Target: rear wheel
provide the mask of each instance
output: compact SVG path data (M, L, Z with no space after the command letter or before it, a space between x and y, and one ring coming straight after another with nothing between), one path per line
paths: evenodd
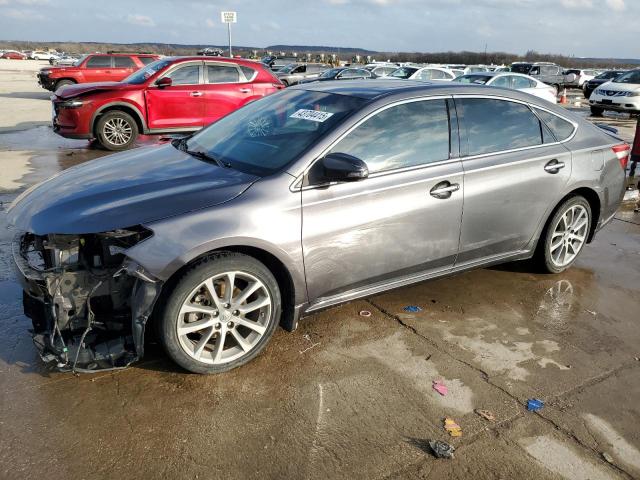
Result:
M590 107L591 115L595 117L599 117L603 116L604 110L605 109L598 107L592 106Z
M583 196L576 196L570 198L560 205L548 224L538 246L537 263L542 270L549 273L559 273L564 271L572 265L586 243L590 230L592 214L588 201Z
M64 80L59 80L55 85L55 90L57 90L61 88L62 87L70 85L74 85L75 83L74 81L66 79L62 79Z
M138 128L134 119L130 114L118 110L111 111L101 116L96 125L95 133L97 141L100 145L108 150L114 151L126 149L133 145L138 135Z
M277 282L272 273L260 262L250 256L234 253L221 253L212 256L191 267L179 280L167 299L159 318L159 335L166 352L177 364L194 373L218 373L230 370L249 362L262 351L277 327L281 311L281 298Z

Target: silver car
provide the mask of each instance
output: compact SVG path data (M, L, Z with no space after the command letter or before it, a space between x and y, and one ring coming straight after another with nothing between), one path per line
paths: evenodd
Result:
M330 66L325 64L298 64L294 63L285 66L277 71L276 75L285 86L290 86L295 85L304 80L312 80L318 78L321 73L330 68Z
M184 140L112 155L70 169L23 193L9 209L9 221L19 230L13 252L23 285L25 313L33 320L34 339L45 360L56 362L61 370L86 371L124 367L143 356L145 331L152 321L169 356L186 370L202 373L222 372L246 363L262 351L278 324L293 331L300 317L337 304L417 282L498 263L532 258L543 271L557 273L569 268L583 248L614 215L624 195L624 170L630 147L615 136L561 108L528 94L500 88L380 80L313 83L294 87L249 104Z

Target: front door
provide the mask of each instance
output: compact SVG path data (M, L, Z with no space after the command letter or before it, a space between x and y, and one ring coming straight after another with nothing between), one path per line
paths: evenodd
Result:
M465 178L465 190L464 211L460 241L460 251L457 264L471 263L521 251L528 245L552 204L567 183L571 173L571 153L552 134L548 128L526 104L492 98L455 98L461 126L461 140ZM571 134L571 124L555 117L569 125Z
M160 87L153 85L149 86L145 92L147 110L148 128L158 130L181 128L187 129L191 128L196 129L201 128L204 124L204 109L202 77L202 61L179 64L162 77L172 78L172 86Z
M95 55L87 59L83 73L86 83L112 81L113 57L110 55Z
M309 185L302 190L303 225L302 240L309 301L321 304L328 299L356 297L383 285L387 287L406 280L450 269L455 261L458 249L464 185L461 162L451 157L448 103L445 98L405 102L380 110L358 126L332 147L330 151L350 154L366 162L370 172L369 178L356 182L322 185ZM308 178L314 177L312 167Z

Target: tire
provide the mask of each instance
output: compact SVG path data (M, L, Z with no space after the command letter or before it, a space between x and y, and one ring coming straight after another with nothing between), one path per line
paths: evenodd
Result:
M281 80L281 81L285 88L289 87L289 82L285 80Z
M62 87L70 85L74 85L75 83L74 81L66 79L64 79L56 82L54 90L55 91L61 88Z
M139 133L137 124L134 118L127 113L119 110L113 110L102 115L96 123L95 132L95 136L99 144L104 148L111 151L125 150L133 145Z
M596 117L602 117L604 112L604 109L600 107L598 107L590 106L591 116Z
M160 341L169 357L183 368L193 373L208 374L225 372L248 363L262 351L275 331L281 317L281 295L276 279L267 267L253 257L236 253L222 252L210 256L193 265L179 278L161 306L158 318L158 332ZM210 309L211 313L183 312L194 305ZM230 302L226 292L232 272L234 285ZM211 295L211 288L205 285L213 286L217 301ZM245 314L240 311L244 308L254 308ZM198 323L196 330L189 326ZM249 296L243 300L242 296L248 292ZM179 333L181 327L185 333ZM256 290L250 293L253 286ZM224 339L220 345L220 338Z
M563 272L572 266L588 239L592 220L592 213L590 205L583 196L574 196L562 202L548 222L540 239L534 260L541 271L555 274ZM569 229L566 228L568 222Z

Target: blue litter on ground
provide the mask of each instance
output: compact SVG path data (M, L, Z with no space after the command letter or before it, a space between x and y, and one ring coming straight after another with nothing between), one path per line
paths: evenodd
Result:
M527 402L527 409L530 411L536 411L542 409L544 406L544 402L538 399L529 399Z
M420 312L423 309L421 308L422 307L411 305L403 307L405 308L402 309L407 312L414 313Z

